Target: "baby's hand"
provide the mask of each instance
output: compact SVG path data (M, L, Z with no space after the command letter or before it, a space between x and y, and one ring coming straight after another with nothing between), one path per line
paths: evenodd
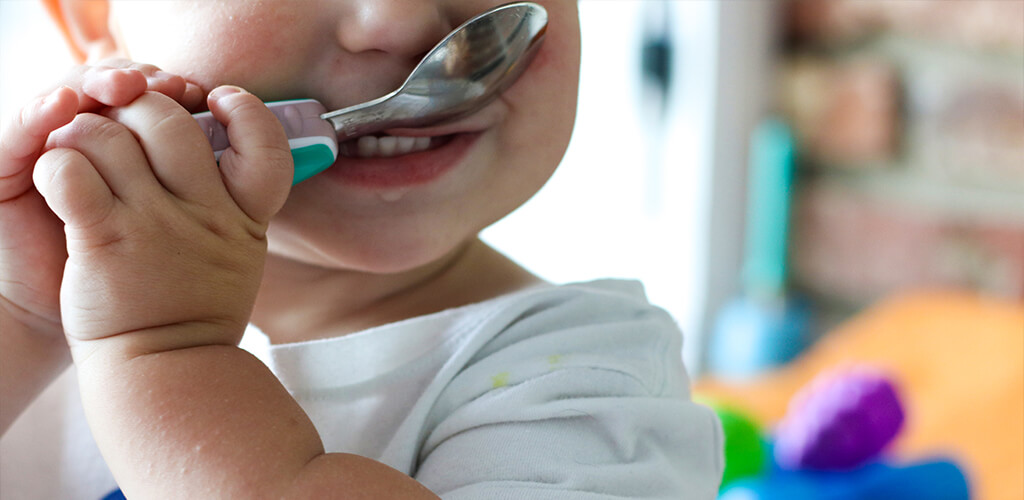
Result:
M205 136L187 109L165 95L148 91L128 105L107 110L101 115L80 113L70 124L53 133L34 170L34 183L50 208L65 224L68 257L61 292L61 309L65 331L75 351L100 339L124 348L129 355L181 348L195 345L236 343L247 322L259 283L266 250L265 233L269 220L285 202L293 174L291 155L281 124L259 99L235 87L220 87L212 92L207 101L214 116L225 125L233 146L221 156L219 169Z
M122 60L109 60L94 66L77 66L60 82L60 86L46 97L40 97L23 108L0 132L0 317L19 322L29 331L52 335L61 335L58 293L66 255L66 246L62 224L47 207L32 185L32 170L50 133L71 121L79 113L98 112L109 106L127 105L148 90L163 93L191 110L202 102L202 92L196 85L188 83L181 77L162 72L154 66L137 64Z

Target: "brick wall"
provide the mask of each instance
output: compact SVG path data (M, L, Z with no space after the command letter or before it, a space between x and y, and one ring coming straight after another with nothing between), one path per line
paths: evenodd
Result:
M1024 0L791 0L786 2L787 40L781 66L779 108L791 120L800 142L802 157L794 210L790 249L795 285L835 304L859 305L899 289L933 286L965 287L1024 300Z

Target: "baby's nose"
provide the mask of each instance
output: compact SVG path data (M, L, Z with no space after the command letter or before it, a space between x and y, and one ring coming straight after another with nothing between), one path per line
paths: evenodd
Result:
M380 51L406 58L417 59L443 38L454 26L447 17L439 0L353 0L353 15L345 16L339 21L337 36L339 42L345 50L354 53L369 51Z

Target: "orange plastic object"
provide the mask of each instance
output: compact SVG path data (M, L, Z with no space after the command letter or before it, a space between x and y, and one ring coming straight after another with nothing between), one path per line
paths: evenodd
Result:
M703 378L695 385L695 394L745 409L769 429L781 419L792 396L819 373L850 363L869 363L889 371L896 381L907 410L907 422L891 451L897 460L920 460L940 455L953 459L964 468L972 487L972 498L983 500L1019 500L1024 498L1024 303L953 291L927 291L902 294L878 303L838 327L790 365L746 383Z

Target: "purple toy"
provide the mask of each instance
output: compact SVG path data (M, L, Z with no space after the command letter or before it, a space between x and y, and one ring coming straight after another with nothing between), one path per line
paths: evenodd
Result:
M777 427L774 456L780 468L790 470L848 470L861 465L877 455L900 432L904 419L904 411L893 384L880 370L865 366L857 366L819 377L795 396L786 415Z

